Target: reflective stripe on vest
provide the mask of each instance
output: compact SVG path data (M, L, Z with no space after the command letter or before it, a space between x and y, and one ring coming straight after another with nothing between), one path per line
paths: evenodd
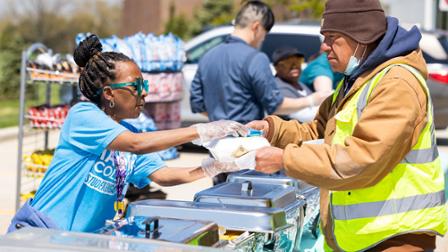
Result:
M393 199L380 202L370 202L344 206L334 206L332 209L333 218L339 220L348 220L352 219L373 217L382 216L405 212L415 210L434 207L443 205L445 201L445 190L422 195L411 196L399 199Z
M402 163L426 163L434 161L439 155L436 142L435 137L434 138L431 147L426 149L412 150L409 152L401 162ZM386 71L382 71L369 81L366 86L362 91L359 99L357 103L357 118L360 119L362 112L366 106L369 96L373 90L376 85L372 86L372 83L377 83L387 72L391 68L389 67ZM425 81L418 72L415 72L416 70L405 65L398 65L405 68L414 74L414 75L421 83L425 83ZM434 132L435 132L433 122L431 125L431 133L435 136ZM432 112L432 107L427 110ZM431 105L431 99L429 95L429 100Z
M403 67L411 72L419 81L428 97L427 110L428 121L420 134L417 142L401 162L395 167L380 181L375 185L370 187L348 191L330 191L330 209L333 222L333 235L340 250L351 251L365 250L391 237L402 233L417 232L431 232L437 234L442 234L446 232L447 218L444 189L444 179L436 144L434 130L432 105L427 87L424 79L417 70L407 65L397 64L388 67L377 74L355 93L339 112L335 115L336 121L336 130L332 143L344 145L346 138L351 136L356 125L368 103L370 95L381 79L392 67L397 66ZM333 103L336 103L338 92L333 93ZM336 90L340 90L344 82L340 82Z

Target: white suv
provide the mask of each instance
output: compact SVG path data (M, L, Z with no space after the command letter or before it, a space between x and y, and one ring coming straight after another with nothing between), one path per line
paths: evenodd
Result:
M426 61L429 75L428 74L427 84L430 91L434 109L434 121L436 129L444 129L448 127L448 33L444 31L422 31L422 38L420 42L420 46L423 52L423 55Z
M200 114L192 114L190 107L190 97L189 93L191 84L197 70L199 59L210 49L222 43L225 39L233 30L233 26L224 26L213 29L201 34L189 41L186 45L187 60L183 70L185 81L184 96L181 105L181 115L183 127L195 123L209 121L206 117ZM321 28L317 25L275 25L267 35L261 49L270 58L275 49L286 46L294 47L305 54L306 59L310 56L319 52L322 37L319 32Z
M448 33L440 31L423 31L420 46L422 50L428 66L429 76L427 83L430 90L434 106L435 120L436 129L446 128L448 125ZM189 98L189 92L191 83L197 70L197 65L199 60L207 51L223 42L226 36L233 31L233 26L225 26L210 30L194 38L186 44L187 57L187 61L183 69L185 81L185 94L181 106L181 116L183 125L188 125L197 122L203 122L208 120L205 116L191 113ZM267 36L262 46L261 50L270 57L275 49L285 46L290 46L295 47L305 54L306 58L318 52L322 39L319 25L287 24L289 25L275 25Z

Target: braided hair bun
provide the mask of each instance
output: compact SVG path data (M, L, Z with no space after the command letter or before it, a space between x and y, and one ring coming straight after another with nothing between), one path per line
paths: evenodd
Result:
M99 39L96 35L93 34L89 36L78 45L74 52L74 59L77 65L81 67L85 67L90 59L96 54L102 51L102 45Z
M101 92L103 87L107 82L116 78L115 68L116 62L134 62L129 57L119 52L102 52L102 46L100 41L96 35L90 35L78 45L74 52L74 59L77 65L83 68L80 74L78 86L82 94L92 102L101 107Z

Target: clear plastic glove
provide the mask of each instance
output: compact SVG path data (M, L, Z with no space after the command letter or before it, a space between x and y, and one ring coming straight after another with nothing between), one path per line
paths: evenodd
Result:
M236 136L234 137L242 136L246 136L248 133L248 128L245 126L237 122L228 120L219 120L221 121L216 121L208 123L203 123L192 125L192 127L196 128L197 132L198 132L199 138L193 141L194 144L199 145L203 145L203 144L213 140L223 138L227 136Z
M205 175L209 177L213 177L221 173L238 171L240 169L236 164L235 162L220 162L210 157L205 159L202 162L201 167Z
M244 169L255 169L255 158L256 152L252 151L248 153L233 161L229 162L220 162L212 158L207 158L202 161L201 167L205 175L209 177L213 177L221 173L228 172L233 172L238 171Z

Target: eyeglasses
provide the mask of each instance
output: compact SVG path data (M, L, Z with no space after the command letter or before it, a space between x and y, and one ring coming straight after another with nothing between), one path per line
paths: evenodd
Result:
M300 57L294 56L286 59L282 60L281 61L277 63L277 66L287 69L299 68L300 69L304 61L303 57Z
M334 44L335 40L336 40L341 37L341 36L330 34L324 37L324 39L323 44L324 42L327 46L331 47Z
M148 80L143 80L142 78L138 78L133 82L114 83L107 85L112 89L118 89L123 88L128 86L132 86L136 88L139 97L140 97L144 89L147 94L149 91L149 84Z

